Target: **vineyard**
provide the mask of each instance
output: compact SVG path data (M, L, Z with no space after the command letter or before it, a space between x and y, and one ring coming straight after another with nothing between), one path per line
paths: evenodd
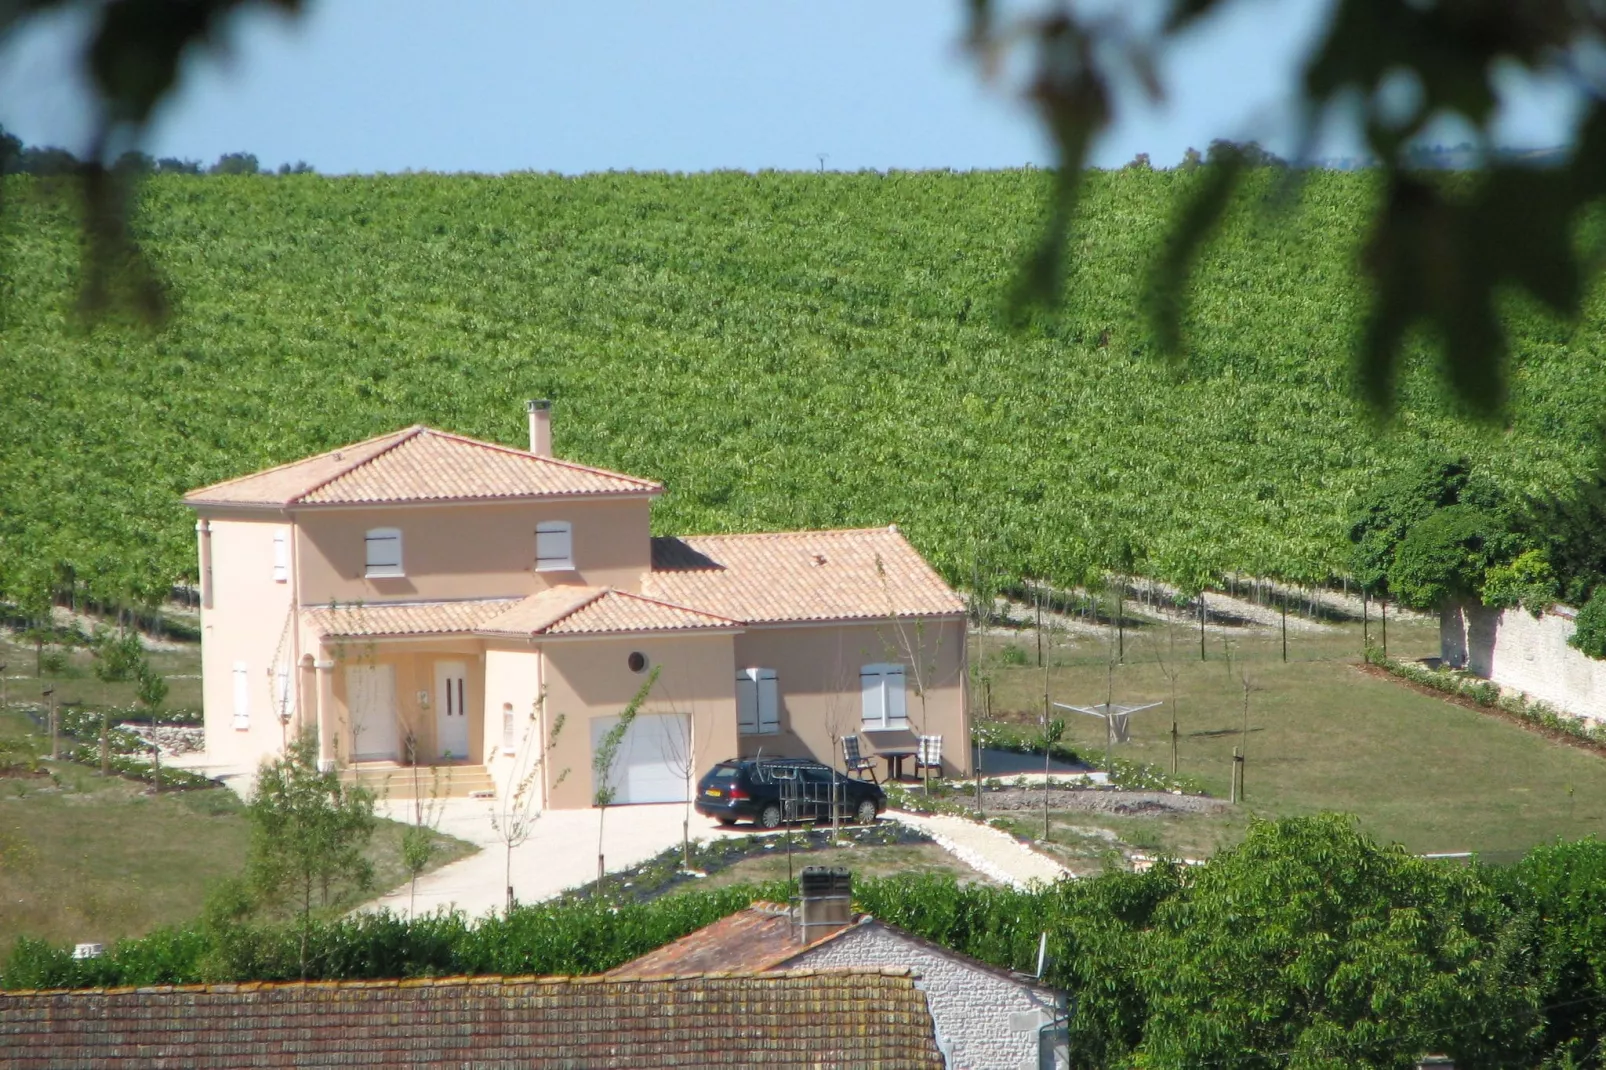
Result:
M162 330L74 319L80 240L72 192L41 178L6 179L0 312L0 593L33 604L68 585L99 601L152 604L195 568L192 519L178 502L184 490L417 421L514 445L524 442L523 398L553 397L559 454L665 481L655 528L682 532L898 524L950 579L966 584L976 572L1076 582L1098 568L1145 573L1192 588L1228 570L1317 582L1344 571L1346 513L1371 482L1431 452L1475 453L1516 490L1558 486L1582 476L1597 459L1598 399L1606 394L1600 315L1576 331L1514 303L1507 312L1517 361L1507 424L1472 426L1440 399L1435 359L1425 340L1398 386L1403 416L1385 425L1354 400L1348 356L1366 301L1353 267L1373 183L1366 174L1317 174L1280 214L1262 211L1272 178L1249 185L1203 262L1186 318L1190 357L1174 367L1154 354L1141 309L1145 269L1191 173L1134 171L1096 175L1088 191L1062 310L1011 326L1002 315L1014 269L1034 236L1047 175L1016 173L405 176L158 176L144 188L137 227L170 284L175 314Z

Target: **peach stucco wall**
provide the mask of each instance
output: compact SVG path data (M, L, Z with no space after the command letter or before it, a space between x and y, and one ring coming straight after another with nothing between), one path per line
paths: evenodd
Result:
M971 766L966 679L965 620L949 618L922 622L879 623L874 625L753 627L736 637L736 666L775 669L781 710L779 734L741 736L741 752L745 757L758 753L815 758L841 768L841 755L832 745L832 737L860 733L867 750L879 745L912 749L917 734L942 734L945 772L967 774ZM898 662L906 665L906 702L910 728L908 733L863 733L859 674L862 664Z
M682 713L692 715L695 779L718 761L737 753L733 644L730 634L714 634L686 637L654 636L634 638L549 641L543 645L546 716L563 715L566 721L548 760L549 804L555 808L589 807L593 796L590 720L619 714L646 678L630 671L626 662L632 650L646 654L649 666L660 666L659 679L641 710L642 714ZM552 784L567 769L562 784Z
M292 688L295 682L296 634L293 626L286 642L286 625L292 621L292 583L273 580L274 532L290 532L289 520L278 513L265 516L217 514L207 517L211 547L210 606L204 602L201 610L203 707L208 761L253 770L262 757L278 752L286 734L278 718L272 662L277 654L291 671ZM246 668L248 727L243 731L234 727L234 665L243 664Z
M485 744L486 764L500 798L515 790L517 782L534 773L536 778L532 783L532 807L543 805L544 786L539 783L542 742L546 730L541 719L543 711L540 701L542 672L540 651L525 644L517 645L490 643L485 652L485 668L483 721L487 729ZM513 748L509 752L503 745L504 706L510 707L513 718Z
M524 596L553 584L577 583L637 590L641 575L650 567L649 502L646 498L494 505L415 506L367 509L305 509L297 511L301 603ZM535 572L535 526L551 519L571 522L575 570ZM404 578L366 578L364 533L383 526L401 530Z

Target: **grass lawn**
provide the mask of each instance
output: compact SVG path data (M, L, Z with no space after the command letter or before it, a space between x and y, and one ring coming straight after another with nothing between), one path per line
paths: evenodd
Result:
M1345 626L1319 635L1290 633L1290 662L1282 663L1279 636L1240 638L1225 650L1219 637L1207 636L1207 661L1200 662L1197 631L1178 628L1174 655L1164 626L1128 632L1125 661L1112 673L1116 703L1169 702L1170 686L1156 653L1178 672L1179 770L1216 796L1227 797L1233 747L1246 746L1246 802L1240 812L1223 816L1131 817L1060 814L1050 838L1074 841L1076 828L1108 827L1130 844L1198 856L1239 837L1250 815L1269 817L1335 810L1356 814L1369 834L1417 852L1475 851L1497 862L1557 836L1573 838L1606 831L1606 758L1541 737L1488 713L1470 710L1358 669L1359 628ZM1078 705L1102 703L1109 683L1107 643L1092 637L1049 646L1047 678L1051 699ZM998 719L1034 723L1042 703L1044 670L1002 664L1000 639L991 639L972 656L991 681L992 709ZM1118 755L1168 768L1170 714L1168 705L1133 717L1132 742L1115 748ZM1400 657L1437 653L1436 624L1390 621L1390 653ZM1067 712L1067 740L1090 755L1102 755L1105 745L1103 721ZM1250 686L1248 732L1244 732L1244 678ZM1022 830L1040 834L1041 825L1021 815ZM1035 642L1025 637L1014 641L1035 659Z
M145 785L115 777L103 779L92 769L66 762L53 764L59 784L47 778L0 777L0 962L20 934L58 942L109 941L196 918L211 883L240 872L245 862L249 832L239 798L224 788L150 796ZM379 891L403 884L405 872L399 858L401 825L381 820L370 849ZM445 864L473 851L472 845L440 835L434 865ZM20 713L0 713L0 736L31 735L31 724Z
M857 846L809 851L793 851L792 862L794 875L805 866L842 866L850 869L856 878L906 876L933 873L951 874L963 883L994 883L989 879L933 843ZM773 853L746 859L703 880L682 887L686 890L701 890L741 883L759 883L786 879L788 863L784 848L779 842Z

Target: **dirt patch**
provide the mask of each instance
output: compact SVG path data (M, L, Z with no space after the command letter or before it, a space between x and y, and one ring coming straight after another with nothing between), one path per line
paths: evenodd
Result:
M1229 808L1225 801L1207 796L1170 794L1165 792L1072 788L1053 788L1049 794L1048 807L1051 812L1076 812L1123 816L1145 816L1198 813L1216 813ZM984 812L1042 811L1044 800L1042 789L1009 789L984 794Z

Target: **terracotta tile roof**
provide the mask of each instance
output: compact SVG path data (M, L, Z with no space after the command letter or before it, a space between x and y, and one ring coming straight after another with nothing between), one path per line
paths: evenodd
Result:
M305 609L303 617L315 633L331 637L354 638L463 633L471 633L483 622L521 603L516 599L479 599L473 600L402 603L343 604Z
M379 504L428 501L519 499L624 494L659 494L663 488L659 483L431 429L419 425L292 463L191 491L184 499L187 504L298 506L334 504Z
M200 1066L246 1070L323 1065L646 1067L761 1066L768 1068L864 1067L885 1070L936 1070L943 1065L925 995L907 969L724 974L645 980L602 978L454 978L416 981L252 984L0 994L0 1048L6 1065L19 1068L74 1065L99 1067Z
M787 909L774 904L754 904L616 968L605 975L611 977L643 977L724 971L767 971L804 949Z
M569 586L552 588L530 596L483 623L478 629L481 633L499 635L574 635L740 628L741 622L664 601L606 587Z
M879 529L653 538L653 571L643 578L642 593L753 623L961 615L965 604L895 529Z
M1049 988L865 914L856 915L853 922L806 943L799 940L786 907L769 903L757 903L611 970L604 976L624 978L640 978L726 971L779 971L832 941L867 926L895 935L906 943L1008 981L1048 992Z

